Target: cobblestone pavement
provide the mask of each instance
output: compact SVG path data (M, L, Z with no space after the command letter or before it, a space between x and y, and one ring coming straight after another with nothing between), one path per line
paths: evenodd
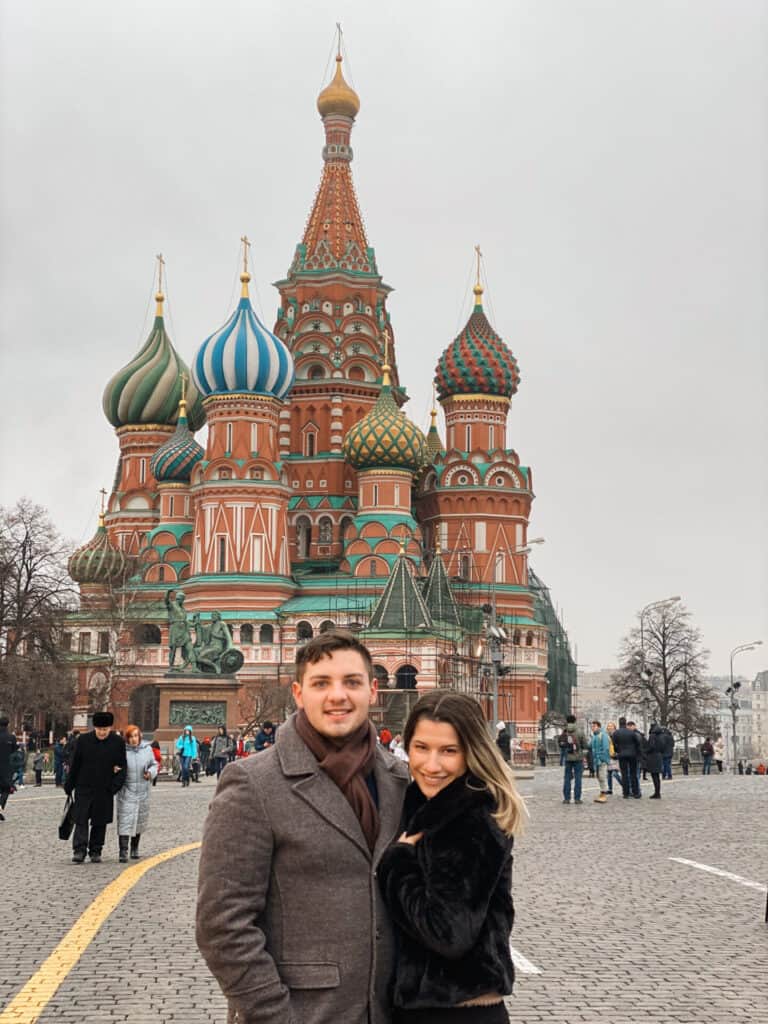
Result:
M512 945L539 973L518 972L516 991L508 1003L510 1020L518 1024L592 1022L613 1024L695 1024L724 1018L731 1024L764 1023L768 1001L768 927L763 923L765 891L669 859L675 856L724 870L762 885L768 881L768 778L718 776L678 779L664 787L662 801L611 799L607 805L593 804L594 782L586 780L583 806L561 803L559 769L548 769L521 783L531 814L530 828L516 850L514 887L517 913ZM151 869L118 905L39 1017L41 1024L104 1022L218 1024L226 1019L224 1001L195 948L193 922L198 853L194 850ZM109 828L103 864L72 866L69 846L55 837L63 796L47 785L40 790L26 789L9 800L8 820L0 825L0 850L4 956L0 960L0 1008L7 1005L105 885L120 875L114 829ZM155 787L149 831L141 841L144 856L198 840L214 782L209 780L185 790L167 781ZM231 841L237 843L237 823L233 821Z

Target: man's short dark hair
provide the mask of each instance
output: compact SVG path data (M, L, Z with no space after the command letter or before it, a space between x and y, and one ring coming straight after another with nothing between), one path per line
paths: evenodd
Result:
M575 723L576 721L576 716L573 714L568 714L566 717L566 723Z
M351 650L357 652L363 660L369 680L373 680L373 663L371 654L367 647L352 633L341 629L333 629L317 635L310 640L297 651L295 668L297 681L301 684L307 665L319 662L322 658L329 657L337 650Z
M597 725L595 726L601 727L601 722L598 720L592 720L592 725Z
M636 723L632 720L631 720L626 723L627 727L631 728L632 727L636 727Z
M9 719L7 716L4 716L0 717L0 728L4 728L8 726L9 724Z
M628 725L627 724L626 718L623 716L619 718L619 726L620 728L624 728Z

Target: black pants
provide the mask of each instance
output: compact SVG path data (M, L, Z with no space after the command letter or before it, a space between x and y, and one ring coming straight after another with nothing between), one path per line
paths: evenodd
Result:
M42 786L42 770L34 770L35 778L35 783L36 787Z
M503 1002L487 1006L481 1006L442 1008L433 1008L409 1010L395 1009L392 1020L392 1024L509 1024L509 1018Z
M623 796L628 797L631 791L632 796L640 796L639 782L637 775L637 758L619 758L619 763L622 785Z
M100 854L104 845L106 832L106 824L97 825L89 822L83 823L76 823L73 836L73 850L84 852ZM90 839L89 836L89 823L90 825Z
M654 795L660 796L660 773L656 772L651 772L651 777L653 782L654 790Z

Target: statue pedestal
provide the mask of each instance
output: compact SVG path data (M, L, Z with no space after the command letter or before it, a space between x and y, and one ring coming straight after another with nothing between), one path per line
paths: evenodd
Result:
M170 671L158 682L159 698L159 724L153 735L161 744L177 739L186 725L192 726L197 739L201 740L205 736L213 737L219 725L225 725L229 733L236 729L240 718L237 696L240 686L234 675L203 674Z

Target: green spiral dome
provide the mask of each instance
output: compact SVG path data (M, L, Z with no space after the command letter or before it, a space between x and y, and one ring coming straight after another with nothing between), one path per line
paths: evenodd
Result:
M347 461L358 470L376 468L393 468L407 470L416 473L424 465L426 454L426 441L422 431L401 412L394 399L389 381L388 367L384 367L384 379L378 399L372 410L347 431L343 444L343 452Z

